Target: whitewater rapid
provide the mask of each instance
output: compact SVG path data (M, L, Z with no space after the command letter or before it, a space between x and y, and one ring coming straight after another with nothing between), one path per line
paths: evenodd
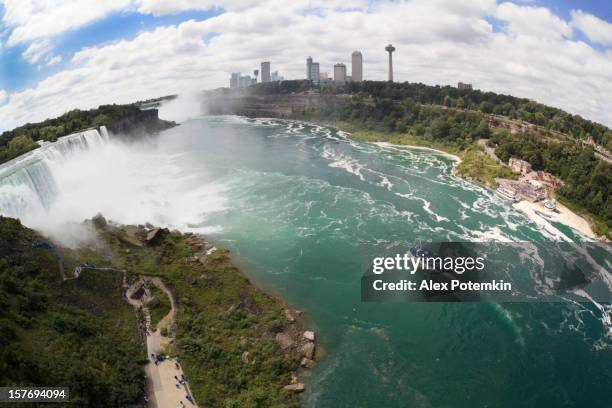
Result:
M212 182L205 185L192 183L188 171L180 166L180 155L169 155L158 151L153 140L147 139L129 143L109 136L105 126L63 137L52 143L45 143L39 148L0 166L0 215L21 219L24 224L40 231L70 246L79 245L77 235L83 231L74 231L73 226L100 213L116 222L126 224L143 224L148 222L158 225L206 233L214 230L214 226L203 228L196 227L205 222L207 213L222 210L225 205L221 187Z
M504 404L518 406L525 399L516 397L521 390L542 395L557 395L559 389L573 389L575 395L605 391L596 381L584 383L584 372L570 370L561 378L548 367L588 367L593 378L603 378L609 370L605 357L612 347L612 308L586 289L575 291L584 301L575 298L548 303L478 303L466 304L364 303L359 300L363 244L390 245L398 242L431 241L501 241L547 243L557 236L541 228L493 191L452 175L453 160L436 152L375 145L351 140L344 132L305 123L270 119L249 119L231 116L194 118L151 138L127 142L107 134L104 128L83 132L63 138L0 166L0 214L14 217L67 245L77 245L83 234L79 223L99 213L121 224L152 224L205 233L212 242L233 252L233 259L258 285L280 295L314 321L328 355L316 367L304 393L305 406L318 407L369 405L397 408L429 401L435 406L450 406L470 393L474 406L498 406L502 395ZM507 263L516 272L524 264L526 286L539 286L549 277L533 273L547 258L534 249ZM448 387L440 394L438 385L454 384L467 375L471 378L465 389ZM602 275L610 277L610 259L598 258ZM553 225L573 240L582 238L561 226ZM538 378L540 386L533 389L533 378Z
M233 117L210 117L188 121L159 137L127 142L110 136L104 127L69 135L0 166L0 214L21 219L25 225L36 229L68 246L78 246L86 234L77 225L99 213L120 224L152 224L187 231L193 231L234 241L254 239L278 246L277 240L291 242L310 237L335 240L333 245L343 245L347 242L389 244L399 240L416 239L424 241L553 241L557 235L542 230L492 191L457 178L452 173L453 161L436 152L375 145L353 141L345 133L319 126L290 121ZM539 263L537 254L526 254L528 262ZM285 262L291 264L295 260L288 256Z

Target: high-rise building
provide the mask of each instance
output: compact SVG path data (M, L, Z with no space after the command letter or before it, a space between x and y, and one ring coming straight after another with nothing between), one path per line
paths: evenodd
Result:
M261 82L270 82L271 80L270 62L266 61L261 63Z
M306 79L308 80L312 80L311 75L311 69L313 61L312 57L309 56L307 59L306 75Z
M320 80L320 66L318 62L313 62L311 65L310 79L317 84Z
M308 57L307 60L307 80L310 80L316 83L320 82L320 66L318 62L313 62L313 61L312 57Z
M230 83L230 88L243 88L247 87L256 83L256 80L249 75L242 76L239 72L236 72L231 74Z
M230 88L238 88L240 85L240 73L238 72L231 74L230 83Z
M280 75L279 75L278 71L273 71L271 75L271 80L272 82L283 81L284 79L284 77Z
M351 75L352 81L357 81L359 82L363 80L363 60L362 55L360 51L354 51L352 54L352 68Z
M244 76L240 76L239 79L239 86L240 88L244 88L249 86L252 85L252 79L249 74Z
M345 82L346 80L346 65L342 63L338 63L334 65L334 81Z
M472 90L473 88L472 84L468 83L464 83L460 82L458 84L458 89L461 90Z

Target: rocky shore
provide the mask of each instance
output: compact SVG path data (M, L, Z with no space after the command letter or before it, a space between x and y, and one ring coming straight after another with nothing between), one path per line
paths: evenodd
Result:
M136 113L109 124L106 127L110 134L123 137L136 137L150 134L154 134L177 125L175 122L167 121L159 118L158 109L148 109L139 111Z
M350 100L333 95L321 95L315 92L280 94L258 94L245 89L218 89L205 93L202 109L205 113L213 115L237 115L255 118L257 117L292 118L306 115L313 112L328 111L333 111L339 106L350 102Z
M217 247L200 235L169 230L151 225L130 226L116 225L99 216L92 220L99 236L111 250L107 259L115 267L125 269L130 282L143 276L160 279L172 294L177 319L168 329L169 341L163 352L179 357L195 400L201 406L222 406L235 402L242 406L263 397L267 406L297 407L301 404L297 395L306 388L299 380L300 371L314 368L316 357L315 331L307 330L303 312L290 307L283 301L267 294L252 284L248 279L231 261L229 251Z

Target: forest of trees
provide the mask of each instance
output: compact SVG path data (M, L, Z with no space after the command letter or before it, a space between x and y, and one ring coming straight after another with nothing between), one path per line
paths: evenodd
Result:
M502 116L540 126L542 131L550 130L566 134L573 138L585 140L590 137L598 144L612 151L612 130L603 125L566 112L528 99L477 90L462 90L449 86L432 86L419 83L376 81L348 82L344 85L330 84L313 85L311 81L303 80L292 80L279 82L261 83L247 88L254 94L281 94L303 92L312 89L319 89L322 95L351 95L353 102L385 103L387 108L392 106L388 101L399 102L413 110L412 105L435 105L462 110Z
M366 130L403 133L410 132L418 136L445 143L460 149L465 149L477 139L490 137L490 129L482 114L474 112L451 110L446 110L440 107L419 105L410 100L398 102L388 99L380 99L374 104L359 102L340 106L333 115L334 119L358 124Z
M557 191L560 196L593 214L599 222L599 232L609 235L612 230L612 201L609 196L612 191L612 164L595 157L593 150L589 147L584 147L577 141L542 141L534 134L518 134L512 135L507 132L496 132L488 143L495 148L496 156L505 161L512 157L520 158L529 162L535 170L545 170L561 178L566 184Z
M361 82L348 82L345 87L338 88L338 92L344 92L352 94L357 98L389 99L404 102L409 100L419 104L431 104L476 111L503 116L528 122L550 130L561 132L578 139L585 139L590 136L599 144L612 151L612 130L603 125L587 120L578 115L572 115L559 109L541 104L527 99L476 90L461 90L448 86L430 86L418 83L393 83L378 81L365 81Z
M0 133L0 164L38 147L37 141L54 141L63 136L90 128L109 124L121 119L138 113L140 109L136 104L114 105L102 105L97 108L89 110L72 110L56 118L50 119L37 123L29 123L11 130Z
M70 405L85 407L118 407L141 406L145 386L142 367L145 346L136 333L136 319L133 311L122 298L122 273L84 274L77 280L62 282L57 262L48 249L34 249L31 244L41 239L36 233L22 226L19 221L0 216L0 385L5 386L66 386L70 388ZM68 266L70 255L62 253L62 257Z

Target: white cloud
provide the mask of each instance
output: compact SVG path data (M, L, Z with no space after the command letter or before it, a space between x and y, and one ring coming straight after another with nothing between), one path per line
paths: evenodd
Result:
M396 80L437 84L454 84L459 81L473 83L476 88L531 98L612 125L612 113L609 109L612 92L612 53L598 51L585 43L568 39L568 23L541 8L498 5L492 0L458 2L454 0L415 0L407 2L389 1L368 4L365 0L349 11L336 10L343 2L260 0L254 3L238 2L228 7L230 11L204 21L190 21L141 33L133 39L97 46L79 51L71 59L72 68L54 74L33 87L11 94L10 102L0 107L0 124L7 128L57 115L75 107L88 108L104 103L123 103L182 91L227 86L231 72L251 73L263 59L272 61L272 70L277 70L287 78L304 78L306 56L312 55L321 65L321 70L331 72L334 62L345 62L350 72L350 52L361 49L364 57L364 78L379 80L386 79L386 57L384 46L391 42L398 49L394 55ZM486 18L501 15L508 24L507 31L495 33Z
M124 9L130 5L132 0L3 0L5 11L3 18L4 25L11 31L7 41L8 47L59 34L65 31L81 27L114 12Z
M612 46L612 24L597 17L579 10L572 10L571 15L571 25L584 33L591 41L607 46Z
M12 46L60 34L66 31L76 29L108 16L113 13L132 10L147 14L159 15L175 13L188 10L205 10L217 7L221 7L227 10L241 9L255 5L259 2L252 0L175 0L171 1L165 0L0 0L4 4L5 13L2 20L3 24L9 31L7 45Z
M40 59L52 49L52 44L47 40L36 42L32 43L22 54L22 58L23 58L30 63L33 64L37 63Z
M33 42L22 54L22 58L31 64L38 64L39 69L45 66L51 66L56 64L62 61L62 57L57 55L51 55L51 51L53 48L52 44L47 40L37 42Z
M222 8L225 10L234 10L246 8L256 5L260 1L254 0L225 0L221 1L217 0L175 0L171 1L165 0L137 0L137 5L138 11L142 13L158 15L171 14L189 10L207 10L213 8Z
M62 61L62 57L60 56L54 56L48 58L45 63L46 66L51 66L56 64Z
M516 35L528 35L546 39L558 39L564 37L570 37L572 34L572 29L569 24L562 19L555 15L548 9L543 7L521 6L508 2L499 5L496 15L499 19L507 22L509 31Z
M8 98L8 94L5 90L1 89L0 90L0 105L4 103Z

